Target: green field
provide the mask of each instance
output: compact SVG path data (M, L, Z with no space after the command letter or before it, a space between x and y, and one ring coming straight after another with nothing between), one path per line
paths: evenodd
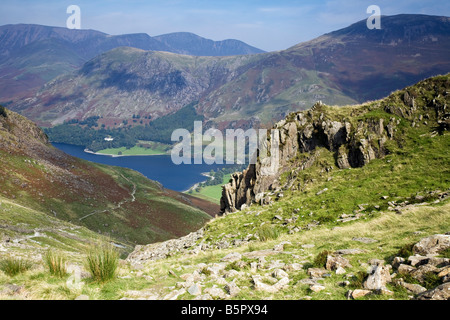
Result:
M194 191L191 192L193 193L188 192L190 195L210 201L219 204L222 193L222 185L228 183L231 177L231 174L226 174L228 175L225 175L221 184L212 186L208 186L201 188L200 192Z
M146 148L138 146L138 145L128 149L126 147L106 149L96 152L100 154L113 155L133 156L142 155L160 155L167 154L168 150L168 146L160 144L153 143L150 148Z

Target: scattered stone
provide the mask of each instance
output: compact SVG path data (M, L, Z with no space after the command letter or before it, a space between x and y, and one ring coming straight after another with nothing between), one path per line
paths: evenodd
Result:
M438 273L438 277L442 278L447 276L450 275L450 267L446 267Z
M285 242L282 242L274 246L273 250L276 251L280 252L284 251L284 246L287 245L292 245L292 243L288 241L283 241Z
M346 270L344 268L340 267L339 266L336 270L336 274L339 275L345 274L346 272Z
M343 282L338 282L338 285L342 287L345 287L350 285L350 281L341 281Z
M320 268L310 268L307 270L307 274L312 278L321 278L323 275L328 273L328 270Z
M240 293L241 289L234 283L236 282L231 282L226 285L225 284L225 289L228 294L232 297L233 297L237 296Z
M371 294L373 292L369 290L356 289L356 290L351 291L347 292L347 297L351 297L352 299L356 299L364 297Z
M354 241L360 242L362 243L369 244L374 243L379 241L374 239L364 237L360 237L360 238L355 237L351 239Z
M389 290L385 287L383 287L379 290L377 290L378 295L379 294L393 296L394 294L395 293Z
M353 249L341 249L334 252L334 254L341 255L350 255L361 254L366 252L366 250L358 249L359 248L355 248Z
M226 285L228 282L223 278L218 278L216 281L217 284L220 285Z
M240 273L236 270L233 269L233 270L228 271L224 276L224 278L232 278L238 276Z
M316 292L316 293L326 289L325 286L316 284L317 285L312 285L310 288L311 291Z
M290 276L284 271L280 269L276 269L272 274L273 277L277 279L281 279L285 277L286 277Z
M247 252L243 254L246 257L250 259L256 259L254 258L264 257L277 254L280 253L271 249L266 249L268 250L263 250L257 251Z
M294 271L298 271L303 269L303 265L298 263L291 263L293 264L286 265L284 268L285 271L290 271L290 272Z
M196 296L201 295L201 289L200 285L196 284L193 284L193 285L189 287L188 292L189 293L192 295Z
M401 257L395 257L393 260L392 264L393 268L398 269L400 265L404 263L405 261L405 259Z
M426 291L427 291L427 289L417 284L413 284L407 283L403 281L398 281L397 283L409 291L417 295Z
M436 254L446 249L450 248L450 235L436 234L438 235L433 235L429 237L424 238L414 245L413 250L415 254L425 255L432 254Z
M417 298L417 300L450 300L450 281L449 283L445 283L435 288L425 292L421 293Z
M225 299L226 298L226 294L224 293L222 289L218 288L215 286L211 287L213 288L208 288L203 291L206 293L207 293L213 298Z
M407 275L416 270L416 268L405 264L400 264L398 268L398 273L401 275Z
M328 191L328 188L324 188L324 189L316 193L316 196L320 195L325 192Z
M213 263L212 265L208 266L206 270L210 272L211 274L215 275L219 275L221 271L225 269L226 268L226 264L224 263Z
M326 269L329 270L335 270L339 268L339 267L343 268L347 267L351 268L352 267L349 261L346 259L338 255L336 256L328 255L327 258L326 265Z
M284 268L285 267L285 263L284 263L279 260L274 260L276 261L271 261L267 267L268 270L276 269L280 268Z
M427 264L430 258L418 255L414 255L416 256L410 256L408 259L408 263L412 266L418 266L423 264Z
M77 297L76 296L75 300L90 300L90 297L86 295L81 295Z
M391 278L390 275L389 270L387 267L380 264L376 264L371 266L371 271L370 269L369 275L363 285L364 289L376 290L380 290L383 288L385 288L387 283L391 282Z
M173 291L169 293L165 296L164 295L163 300L177 300L178 297L183 294L187 292L186 291L183 287L182 289L176 290Z
M288 284L290 280L286 277L279 280L276 284L272 285L269 285L261 281L261 276L257 275L256 275L252 277L253 282L255 285L255 290L260 291L264 291L270 293L275 293L279 291Z
M305 244L301 246L302 248L307 249L313 248L316 246L313 244Z
M242 259L242 255L241 254L237 252L234 252L229 254L222 259L220 260L223 262L233 262L238 261Z
M427 277L429 273L435 273L435 274L439 273L439 269L431 265L427 264L428 265L424 265L420 266L415 270L410 273L410 275L420 282L423 283L426 281L426 277Z
M200 295L193 299L194 300L201 300L203 301L208 300L212 300L214 299L210 296L212 295L206 294L204 295Z

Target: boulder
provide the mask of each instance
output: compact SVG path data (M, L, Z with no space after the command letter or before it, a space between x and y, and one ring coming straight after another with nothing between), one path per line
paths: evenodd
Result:
M281 279L283 278L288 277L288 274L284 271L280 269L276 269L272 274L273 277L277 279Z
M400 281L397 283L409 291L417 295L418 294L422 293L426 291L427 291L427 289L417 284L413 284L407 283L403 281Z
M242 259L242 255L241 254L237 252L234 252L227 255L223 258L220 260L223 262L233 262L238 261Z
M201 295L201 289L200 285L196 284L193 284L193 285L189 287L187 291L188 291L189 294L196 296Z
M427 264L429 260L429 258L424 256L416 255L414 256L410 256L408 259L408 263L412 266L418 266L423 264Z
M323 275L328 273L329 271L325 269L319 268L310 268L307 270L307 274L312 278L321 278Z
M232 297L234 297L238 295L241 290L235 283L236 282L231 282L227 284L226 283L225 288L226 292Z
M422 293L417 297L417 300L450 300L450 283L445 283L435 288Z
M215 286L211 287L213 288L208 288L203 291L208 294L213 298L225 299L226 298L226 294L224 293L222 289L218 288Z
M371 270L369 271L369 275L363 285L364 289L376 290L380 290L385 287L387 283L391 282L391 278L388 267L378 264L377 265L373 265L371 266Z
M425 283L427 275L430 273L433 273L438 274L440 270L432 265L426 264L428 265L424 265L420 266L415 270L410 273L410 275L420 282L423 283Z
M324 290L325 290L325 286L318 284L314 284L316 285L312 285L310 288L311 291L316 292L316 293L321 291Z
M413 250L415 254L423 255L436 254L446 249L450 248L450 235L435 234L429 237L424 238L414 245Z
M347 297L355 299L361 298L366 296L372 294L372 291L368 290L357 289L352 291L347 292Z
M274 285L270 285L263 282L261 276L257 275L256 275L252 277L253 282L255 286L255 290L260 291L264 291L270 293L275 293L279 291L284 287L287 286L290 280L286 277L281 279L276 283Z
M398 268L398 273L401 275L406 275L411 273L416 270L416 268L405 264L400 264Z
M395 257L393 260L392 265L394 269L398 269L400 265L404 263L405 261L405 259L401 257Z
M352 267L350 263L347 259L340 256L339 255L337 256L328 255L327 258L326 265L326 269L329 270L337 270L339 267L344 268L349 267L351 268Z

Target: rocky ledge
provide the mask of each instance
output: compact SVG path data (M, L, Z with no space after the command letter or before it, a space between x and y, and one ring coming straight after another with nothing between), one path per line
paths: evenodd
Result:
M255 202L265 205L271 202L271 198L266 196L264 192L291 188L294 181L289 181L284 185L280 185L279 178L285 172L294 173L298 170L304 170L314 165L317 159L313 151L321 146L334 153L336 165L339 169L345 169L365 166L374 159L384 157L388 151L385 145L388 140L396 140L401 149L401 127L406 125L414 127L418 125L429 125L435 127L438 131L447 130L450 117L446 110L445 100L433 99L416 103L417 90L429 90L429 84L425 80L418 88L414 87L395 93L386 99L360 106L356 106L343 112L318 102L309 110L290 114L286 119L277 123L273 128L279 131L273 138L278 141L271 141L272 137L268 134L267 147L269 151L272 143L279 145L279 170L270 174L271 161L269 157L260 159L242 172L233 174L229 183L223 187L221 201L221 214L225 214L239 210L244 206L248 206ZM435 97L445 97L448 93L445 85L432 87ZM306 155L299 158L299 154Z

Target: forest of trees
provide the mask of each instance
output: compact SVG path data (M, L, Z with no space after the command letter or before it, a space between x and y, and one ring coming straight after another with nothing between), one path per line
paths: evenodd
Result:
M145 125L132 126L125 122L126 127L110 129L103 126L100 129L97 122L101 117L91 117L81 121L75 119L67 122L62 125L44 129L52 142L72 144L85 147L94 152L109 148L118 148L122 147L131 148L135 146L139 140L154 141L172 145L171 137L172 133L175 129L182 128L192 131L194 127L194 121L203 121L203 116L197 114L194 103L181 109L175 113L159 118ZM114 137L114 141L105 141L105 137ZM136 115L133 119L139 119Z

